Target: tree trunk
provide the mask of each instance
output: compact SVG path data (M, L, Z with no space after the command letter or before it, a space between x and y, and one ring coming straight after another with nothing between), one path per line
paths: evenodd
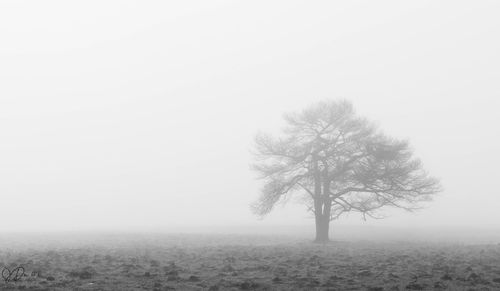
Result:
M323 216L316 218L316 235L315 242L320 243L324 243L329 242L329 226L330 220L327 218Z
M329 188L330 182L328 179L328 173L326 169L326 164L324 169L322 172L319 168L317 157L313 154L314 185L314 208L316 228L316 235L315 242L320 243L325 243L329 241L329 226L330 218L331 200L329 196Z

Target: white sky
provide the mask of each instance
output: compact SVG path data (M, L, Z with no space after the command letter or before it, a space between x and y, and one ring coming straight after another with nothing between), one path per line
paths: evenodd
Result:
M0 230L28 230L169 228L173 225L301 225L314 223L300 204L278 209L261 222L249 212L249 203L256 199L261 183L249 168L253 137L260 130L276 131L281 125L282 113L299 109L324 98L347 98L353 102L359 113L377 122L388 134L409 140L430 173L441 178L445 189L427 209L416 214L388 210L389 218L365 223L384 226L487 225L500 227L500 193L498 188L500 157L500 1L317 1L221 1L1 1L0 6L0 213L3 217ZM334 223L363 224L359 217L353 216Z

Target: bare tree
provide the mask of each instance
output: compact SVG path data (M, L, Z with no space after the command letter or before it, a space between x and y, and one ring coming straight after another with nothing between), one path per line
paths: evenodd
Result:
M407 142L387 137L372 123L356 115L351 103L347 101L325 101L316 104L298 113L284 115L287 125L283 131L283 135L277 138L263 134L257 135L256 139L254 168L265 182L260 198L251 207L257 215L263 216L269 213L279 201L284 201L293 193L304 193L309 211L314 213L316 228L316 242L325 242L329 240L329 223L346 212L360 212L366 220L366 216L378 218L377 210L385 206L390 206L412 211L420 208L419 202L431 200L432 194L439 192L441 188L438 180L430 176L423 170L421 162L415 158Z

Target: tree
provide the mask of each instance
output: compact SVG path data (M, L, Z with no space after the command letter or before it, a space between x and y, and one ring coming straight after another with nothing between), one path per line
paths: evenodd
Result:
M265 134L258 134L255 139L255 160L253 167L264 181L260 197L252 206L253 212L260 216L264 216L270 212L278 202L287 200L294 192L303 194L309 211L314 213L316 228L316 242L325 242L329 240L329 226L331 221L348 212L360 212L363 218L369 217L380 218L378 210L385 206L391 206L411 211L421 208L420 202L431 200L433 194L441 190L439 181L431 176L423 169L420 160L414 158L408 142L388 137L379 130L372 122L357 116L350 101L322 101L300 112L285 115L286 126L281 137L276 138Z

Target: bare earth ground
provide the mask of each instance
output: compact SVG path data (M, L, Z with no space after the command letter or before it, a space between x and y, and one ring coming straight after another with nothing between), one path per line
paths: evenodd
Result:
M25 268L25 274L17 282L0 280L0 290L500 290L500 244L476 245L407 243L401 242L387 243L363 241L359 242L335 242L324 245L311 244L308 240L285 237L261 237L245 235L234 236L220 235L148 235L143 237L122 235L96 236L92 237L48 238L0 238L0 266L12 269L20 265Z

